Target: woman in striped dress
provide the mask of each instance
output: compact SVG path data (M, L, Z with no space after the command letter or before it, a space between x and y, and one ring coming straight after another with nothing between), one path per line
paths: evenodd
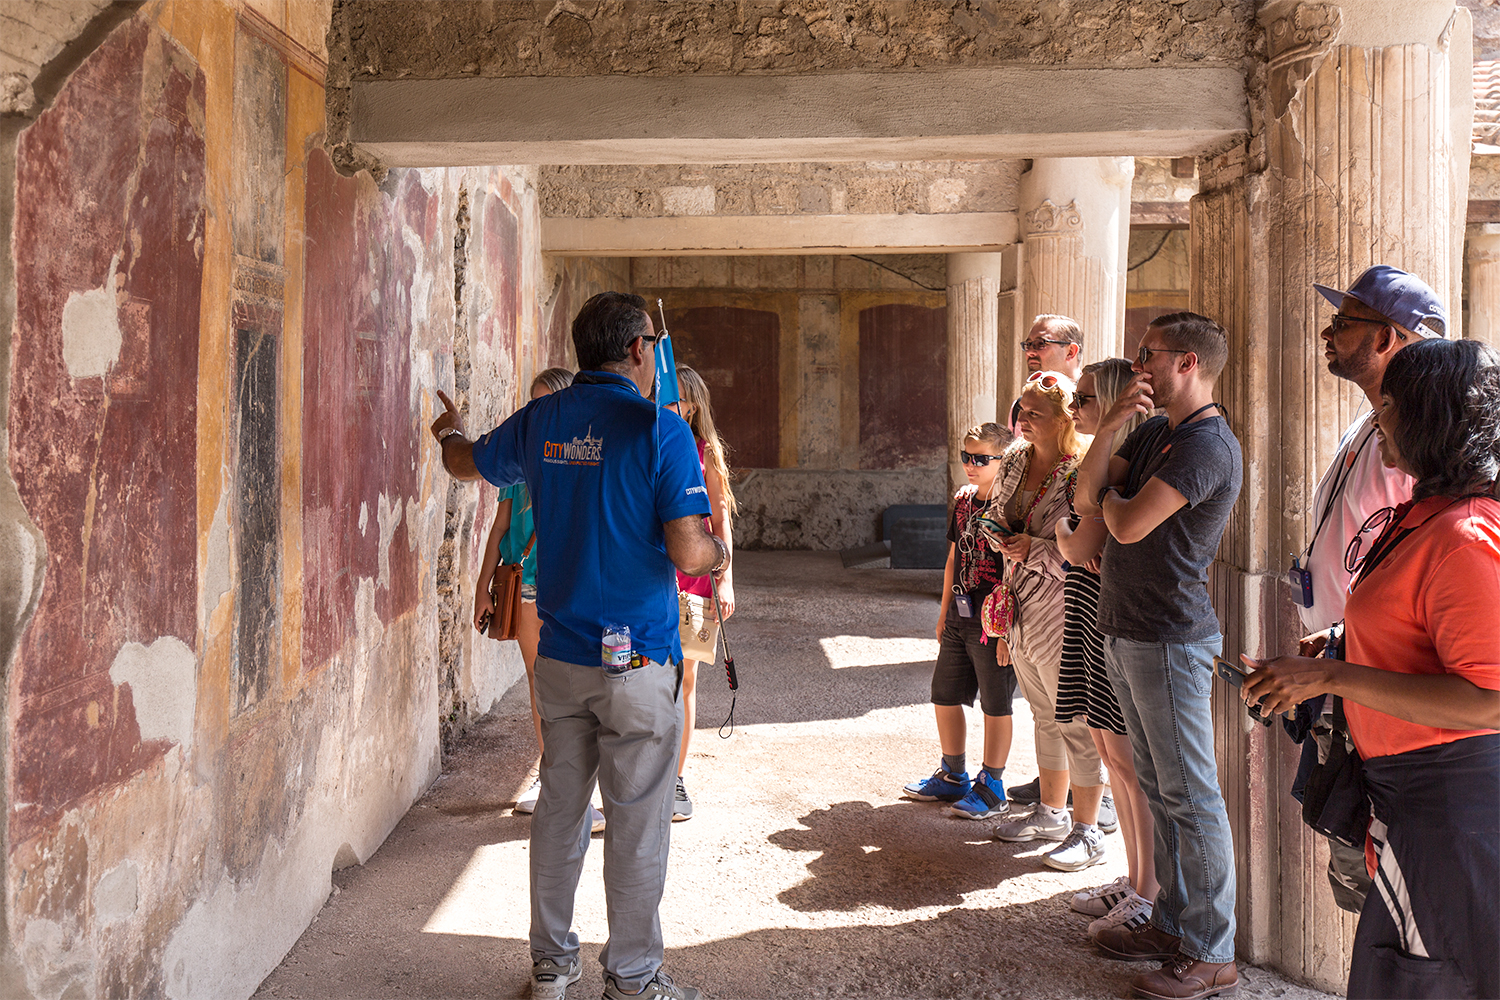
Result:
M1086 447L1067 410L1076 386L1065 374L1040 371L1029 378L1021 395L1017 427L1022 439L1006 451L997 480L1005 530L993 531L989 537L1007 559L1005 582L1014 600L1013 620L1004 634L1018 681L1033 711L1041 801L1028 813L1017 813L994 828L994 837L1008 842L1061 841L1043 860L1048 866L1070 872L1101 862L1106 852L1097 822L1103 789L1100 757L1085 724L1072 721L1060 724L1054 711L1063 640L1065 563L1056 541L1057 526L1069 517L1078 461ZM1070 817L1066 806L1071 782L1075 813Z
M1127 877L1075 895L1072 908L1096 919L1088 927L1090 936L1115 925L1144 926L1149 920L1158 888L1154 867L1153 824L1147 803L1137 783L1131 746L1119 705L1106 674L1102 638L1095 625L1099 595L1098 557L1107 533L1097 510L1085 510L1057 528L1058 546L1070 564L1065 583L1065 622L1056 714L1059 723L1084 718L1109 775L1127 858ZM1072 404L1073 422L1081 434L1094 434L1099 419L1133 377L1129 360L1115 358L1090 364L1083 369ZM1139 415L1117 433L1115 447L1145 418ZM1075 508L1085 508L1088 498L1075 497Z

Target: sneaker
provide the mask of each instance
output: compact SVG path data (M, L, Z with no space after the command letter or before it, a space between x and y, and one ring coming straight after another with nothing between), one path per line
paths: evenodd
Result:
M567 965L560 964L550 959L543 959L533 965L531 976L531 997L535 1000L564 1000L569 985L578 981L581 977L581 963L575 961Z
M948 807L948 812L955 817L972 820L980 820L1008 815L1009 803L1005 797L1003 785L992 778L987 771L980 770L973 781L970 792L961 799Z
M1128 876L1121 876L1112 882L1075 894L1071 902L1071 908L1076 912L1092 917L1102 917L1109 913L1114 906L1135 893Z
M1075 822L1071 831L1061 844L1043 856L1043 863L1049 867L1062 871L1077 871L1104 861L1107 853L1102 833L1081 823Z
M1010 802L1017 805L1034 805L1040 802L1040 779L1039 777L1021 785L1011 786L1007 789L1007 796ZM1073 804L1072 794L1070 789L1066 804L1068 808L1072 808Z
M971 790L971 782L966 772L955 775L945 769L940 762L939 768L928 778L915 780L905 785L902 794L906 798L921 801L941 801L956 802L964 798Z
M1105 794L1102 798L1098 813L1097 825L1102 833L1108 834L1112 833L1119 829L1118 815L1111 795Z
M590 805L591 834L595 834L603 832L606 826L606 821L604 816L600 810L592 805Z
M629 993L620 989L612 976L605 975L605 987L601 1000L625 1000L625 998L639 998L639 1000L655 1000L660 997L669 1000L699 1000L701 995L699 989L676 985L667 974L658 969L653 976L639 993Z
M1149 924L1153 909L1153 903L1133 891L1119 902L1104 916L1094 920L1088 925L1087 932L1090 938L1096 938L1100 932L1113 927L1123 927L1131 931L1139 930Z
M1063 841L1072 830L1071 818L1065 811L1061 817L1054 818L1049 814L1043 816L1037 808L1006 822L1002 822L993 828L992 835L997 839L1008 842L1020 843L1038 840Z
M532 814L535 810L540 791L540 778L538 777L518 799L513 811L516 814Z
M683 779L680 775L676 780L673 808L672 822L676 822L688 820L693 816L694 808L693 802L686 792Z

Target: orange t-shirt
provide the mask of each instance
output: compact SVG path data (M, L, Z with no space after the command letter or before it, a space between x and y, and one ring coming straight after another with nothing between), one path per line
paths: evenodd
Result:
M1455 501L1447 497L1431 497L1411 504L1400 524L1414 529L1351 591L1346 606L1346 658L1349 662L1410 674L1458 674L1482 689L1500 689L1500 501L1486 497ZM1497 731L1443 729L1411 723L1346 700L1345 707L1351 735L1362 757L1367 759L1451 742Z

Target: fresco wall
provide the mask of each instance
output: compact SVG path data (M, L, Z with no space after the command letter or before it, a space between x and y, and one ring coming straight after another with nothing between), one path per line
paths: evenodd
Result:
M426 431L441 386L485 427L513 411L535 368L567 361L566 345L541 333L535 175L518 167L340 176L323 150L326 3L150 2L109 33L17 140L14 225L16 309L7 401L8 474L46 548L42 589L9 666L7 798L9 929L29 990L39 996L248 996L322 907L334 869L366 860L439 770L441 737L458 732L523 676L516 644L481 641L465 623L495 491L452 484ZM574 296L591 290L587 268L561 269Z

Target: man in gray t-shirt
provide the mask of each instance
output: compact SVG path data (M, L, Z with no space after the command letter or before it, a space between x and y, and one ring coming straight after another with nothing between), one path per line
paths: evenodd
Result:
M1229 356L1223 330L1210 319L1185 311L1157 318L1143 336L1133 379L1100 422L1091 447L1080 466L1075 506L1080 514L1101 514L1110 533L1102 560L1098 628L1103 635L1107 669L1130 736L1136 771L1154 823L1154 874L1160 885L1149 924L1132 930L1125 924L1103 929L1094 940L1104 952L1120 959L1163 961L1161 968L1137 977L1132 984L1138 996L1203 997L1234 989L1235 875L1228 814L1218 785L1210 698L1213 657L1222 651L1221 630L1207 591L1207 571L1242 485L1241 448L1212 401L1213 387ZM1166 411L1137 428L1115 455L1108 449L1116 431L1132 417L1158 407Z
M1134 497L1149 480L1156 479L1180 493L1187 503L1137 543L1125 544L1110 536L1106 540L1102 564L1098 627L1103 634L1144 642L1203 642L1220 636L1220 625L1207 591L1207 572L1242 486L1241 447L1226 423L1216 412L1207 411L1196 421L1173 428L1167 415L1153 417L1131 433L1116 454L1136 474L1121 485L1121 496Z

